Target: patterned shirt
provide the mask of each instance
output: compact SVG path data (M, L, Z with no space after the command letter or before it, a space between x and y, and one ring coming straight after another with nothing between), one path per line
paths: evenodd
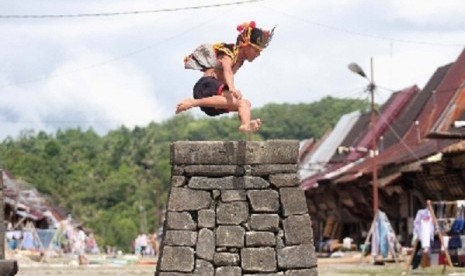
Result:
M234 64L237 61L238 49L234 44L218 43L214 44L203 44L196 48L193 53L189 55L184 58L184 63L185 69L190 69L204 71L211 68L221 68L221 64L219 62L219 58L223 55L229 56L233 61Z

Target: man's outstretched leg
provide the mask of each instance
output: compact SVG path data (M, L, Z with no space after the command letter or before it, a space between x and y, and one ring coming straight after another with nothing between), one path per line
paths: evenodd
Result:
M257 118L258 119L251 119L249 123L241 124L241 126L239 126L239 130L243 132L255 132L259 130L262 124L261 119Z
M254 132L258 131L261 126L261 121L259 118L255 119L251 119L251 105L249 101L245 99L241 100L237 100L237 110L241 124L238 129L243 132Z
M221 95L208 97L204 98L196 99L189 98L182 101L177 105L176 110L176 114L180 113L194 107L211 107L219 109L225 109L229 111L233 111L238 112L239 117L241 124L239 130L243 132L254 132L258 130L261 126L261 119L255 119L251 120L250 113L250 108L251 106L249 101L245 99L241 99L239 100L233 97L230 92L224 91Z

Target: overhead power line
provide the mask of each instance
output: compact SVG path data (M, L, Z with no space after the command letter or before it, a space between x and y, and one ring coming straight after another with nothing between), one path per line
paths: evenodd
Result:
M84 17L106 17L110 16L131 15L168 12L173 12L187 10L192 10L210 8L214 8L226 6L231 6L238 5L247 4L255 2L266 1L264 0L245 0L243 1L239 1L224 3L205 5L183 7L173 8L168 8L148 10L125 11L121 12L112 12L90 13L68 14L53 14L31 15L0 15L0 19L33 19L56 18L61 18Z
M465 44L461 43L446 43L436 42L422 41L403 39L398 39L379 35L366 33L355 31L348 29L342 27L325 24L290 14L262 5L263 7L267 8L272 11L279 13L285 16L311 25L330 30L350 34L348 35L353 35L372 38L373 39L383 40L393 42L412 44L432 46L453 47L464 47Z
M180 33L171 36L161 41L133 51L125 53L125 54L86 66L65 72L59 73L27 80L10 84L0 85L0 89L7 87L17 86L20 85L42 81L58 77L69 75L96 68L118 61L151 49L155 47L159 46L164 43L166 43L178 37L190 32L195 29L200 28L217 17L215 18L210 18L207 20L184 31Z

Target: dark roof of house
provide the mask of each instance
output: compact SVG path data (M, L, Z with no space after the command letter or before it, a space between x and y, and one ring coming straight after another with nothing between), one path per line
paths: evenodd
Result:
M408 129L417 116L420 111L422 106L421 101L427 101L422 99L423 98L418 87L416 85L409 88L405 89L405 100L407 100L404 107L396 118L391 122L389 127L386 131L383 136L382 147L380 147L380 151L381 150L388 148L397 143L401 137L405 134Z
M355 124L341 144L341 146L350 147L356 147L363 136L364 132L369 124L370 120L370 113L366 113L366 114L361 115L358 120ZM338 163L345 163L347 160L346 155L343 155L335 153L331 158L329 163L337 164Z
M394 123L395 128L386 134L387 137L392 140L389 145L385 145L384 149L380 153L378 158L380 163L387 163L393 158L400 157L400 155L406 153L412 156L423 155L431 150L431 145L419 148L414 151L411 151L411 146L404 139L407 133L409 132L411 137L407 140L411 144L416 144L415 140L420 141L420 132L417 132L419 129L415 123L420 115L423 111L425 105L440 83L451 66L451 64L438 68L428 82L422 91L416 94L416 95L406 107ZM368 160L353 167L348 173L353 174L363 173L371 169L371 160Z
M418 89L415 85L392 94L388 101L383 105L380 112L382 119L376 120L374 132L377 138L384 134L390 128L388 127L408 104L414 95L418 93ZM329 173L338 175L336 174L344 173L346 169L358 162L367 155L367 152L352 151L347 155L334 156L330 161L326 171L323 172L303 180L301 186L304 190L315 186L315 183L325 177ZM353 148L360 148L371 149L372 141L372 131L369 126L370 114L366 114L365 116L361 116L347 136L353 135L352 139L345 139L341 145L346 146L345 142L350 143Z
M30 184L20 180L14 178L14 176L9 171L3 170L3 182L4 186L2 191L4 196L3 201L4 199L5 204L13 206L17 214L21 216L29 218L36 221L41 220L45 218L45 212L49 210L50 208L47 201L47 198L41 194Z
M410 108L407 108L404 115L400 117L409 118L413 118L407 121L408 129L399 141L392 146L381 152L377 159L379 167L398 165L417 161L430 155L438 152L442 149L456 142L452 140L448 141L441 141L428 139L427 135L432 127L433 127L450 104L458 90L465 77L465 52L462 52L456 62L438 68L423 90L418 94L412 103ZM370 159L353 167L348 173L359 176L370 171L372 166ZM354 179L349 177L348 179Z
M384 155L380 158L380 164L399 163L414 161L433 153L439 150L437 141L432 141L426 137L456 93L458 88L465 77L465 51L463 51L456 61L452 64L444 66L438 69L422 92L431 94L424 105L417 118L418 123L411 125L406 134L398 144L388 149ZM439 143L445 145L449 143Z

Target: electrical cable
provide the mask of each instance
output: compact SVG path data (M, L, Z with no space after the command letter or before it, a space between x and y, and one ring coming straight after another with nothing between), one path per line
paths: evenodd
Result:
M399 39L386 37L379 35L369 34L351 30L335 26L333 26L314 21L306 19L280 11L274 9L263 5L260 6L264 7L275 12L302 22L322 28L329 29L335 31L346 33L359 36L366 37L393 42L424 45L434 46L457 47L461 47L461 48L465 47L465 44L455 43L444 43L423 41L419 41L403 39Z
M3 88L16 86L25 84L38 82L54 78L73 74L106 65L140 53L151 49L157 47L174 39L190 32L205 25L206 24L211 21L217 19L217 17L214 17L207 20L182 32L169 37L165 39L142 48L137 49L119 56L112 58L96 63L73 70L61 73L54 74L47 76L37 78L13 83L12 84L0 85L0 89Z
M196 6L192 6L176 8L168 8L148 10L142 10L119 12L86 13L74 14L58 14L26 15L0 15L0 19L34 19L57 18L64 18L87 17L104 17L126 15L134 15L156 13L169 12L173 12L189 10L195 10L209 8L216 8L221 7L247 4L257 2L264 1L266 0L246 0L242 1L238 1L226 3L215 4Z

